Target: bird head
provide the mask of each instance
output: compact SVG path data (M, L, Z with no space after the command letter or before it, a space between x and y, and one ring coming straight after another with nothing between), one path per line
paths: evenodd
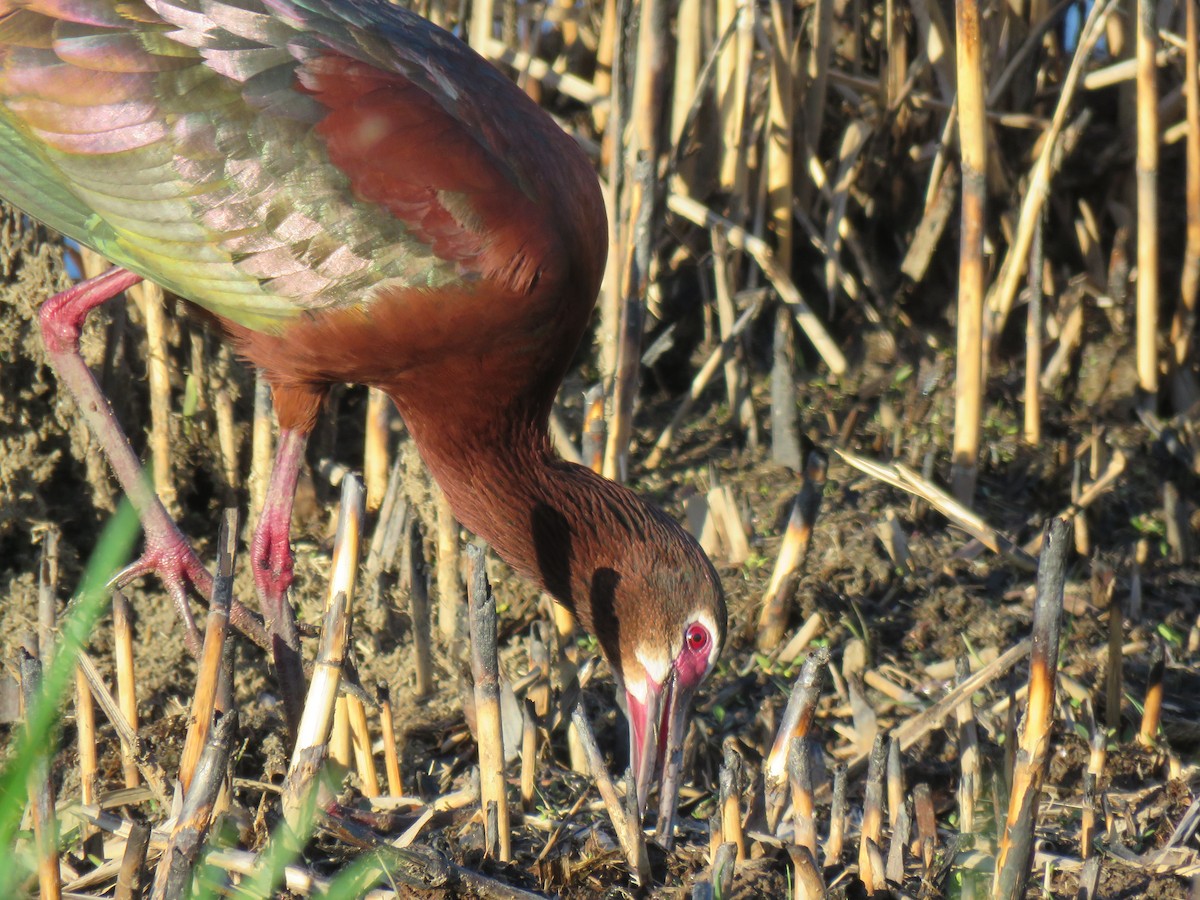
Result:
M675 550L686 550L679 559L663 560L646 578L636 578L631 590L619 591L614 606L615 630L596 622L601 641L618 682L618 693L629 722L630 762L636 787L639 812L644 814L651 786L658 777L660 791L659 828L669 828L675 812L682 764L682 747L691 705L697 690L716 664L724 643L727 620L723 592L718 578L704 553L682 529Z

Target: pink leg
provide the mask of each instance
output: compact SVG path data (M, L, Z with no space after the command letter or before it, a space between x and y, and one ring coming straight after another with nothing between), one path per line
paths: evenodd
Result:
M142 556L113 580L120 585L151 571L159 575L184 620L187 644L194 655L200 652L200 640L187 599L188 583L206 598L211 592L212 578L157 497L108 402L79 352L79 338L85 317L93 309L141 280L139 275L115 267L97 277L81 283L49 299L40 309L39 320L48 358L62 385L73 395L87 423L103 449L123 489L139 513L146 539ZM247 608L235 602L230 616L236 626L258 643L266 642L261 626Z
M281 434L262 512L252 541L251 560L262 611L269 634L282 691L289 728L295 734L303 707L305 684L294 612L287 596L293 577L293 557L290 544L291 513L308 433L284 429Z

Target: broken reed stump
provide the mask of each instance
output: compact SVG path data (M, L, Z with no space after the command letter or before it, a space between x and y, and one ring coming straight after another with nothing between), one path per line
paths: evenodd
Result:
M419 522L414 516L410 526L409 580L410 606L415 663L415 690L417 699L426 697L433 692L432 631L431 611L428 590L428 581L425 570L423 538Z
M774 832L786 802L787 773L787 756L793 739L807 737L814 717L830 655L828 648L820 647L809 654L793 686L772 746L763 767L764 786L766 794L766 813L768 830Z
M231 509L226 511L219 528L217 569L213 584L189 726L180 765L180 781L186 795L202 751L208 744L208 735L217 703L233 590L234 556L237 532L237 512Z
M757 646L761 651L773 650L782 640L787 628L789 608L789 586L795 573L803 563L807 555L819 509L828 466L827 458L814 451L808 455L802 488L793 500L788 522L775 566L763 599L758 623Z
M183 806L157 869L151 896L152 900L167 900L188 895L195 863L206 842L218 796L226 778L230 752L236 740L238 718L236 710L218 713L212 728L206 731L205 744L194 768L189 788L185 792Z
M484 553L478 546L468 546L471 571L469 598L469 618L477 735L481 780L481 799L485 825L485 849L505 863L511 859L511 826L505 786L505 759L502 728L497 633L496 601L487 579Z
M999 848L992 896L1003 898L1024 897L1032 856L1034 827L1037 821L1041 789L1049 763L1055 697L1066 560L1071 541L1070 520L1054 519L1047 524L1038 570L1027 703L1015 764L1007 817Z
M46 900L57 900L61 895L61 870L57 842L57 823L54 788L50 775L50 753L38 752L29 771L27 786L37 860L40 897ZM38 703L43 670L39 658L22 647L20 651L20 669L22 697L27 718Z
M349 618L345 593L339 592L327 607L317 655L297 734L297 738L281 800L285 820L295 836L300 830L299 826L316 787L316 778L325 761L339 690L342 666L349 642Z
M138 727L137 694L133 649L133 611L128 599L121 591L114 591L112 597L114 637L114 654L117 677L117 697L120 709L131 731L136 734ZM140 781L137 765L129 754L121 753L125 788L137 787Z

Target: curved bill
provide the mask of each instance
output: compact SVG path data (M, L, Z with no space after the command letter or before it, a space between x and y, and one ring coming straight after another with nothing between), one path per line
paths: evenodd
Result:
M631 745L631 763L636 786L639 814L644 816L651 785L658 774L660 791L659 812L656 832L660 840L670 841L680 785L683 741L686 730L686 721L694 690L681 686L673 667L663 685L646 679L646 696L643 700L626 691Z

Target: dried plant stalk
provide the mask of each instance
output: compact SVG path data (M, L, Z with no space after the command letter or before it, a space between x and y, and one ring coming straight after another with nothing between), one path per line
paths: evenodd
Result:
M1138 742L1147 748L1155 745L1160 725L1164 690L1163 681L1165 661L1161 639L1154 644L1141 721L1138 734Z
M185 896L189 891L193 867L206 842L218 796L226 775L230 752L236 739L238 717L235 710L219 716L206 736L203 752L195 768L195 777L185 795L183 806L159 864L151 894L151 900L164 900Z
M497 638L496 603L486 576L484 554L478 547L472 546L467 549L472 571L469 600L469 615L471 642L471 656L481 780L481 801L486 811L492 803L496 811L494 826L491 818L485 818L487 835L485 841L486 847L497 847L500 861L511 860L511 826L505 786L505 758L503 740Z
M410 551L409 556L410 570L409 585L416 682L415 687L417 698L423 698L433 692L432 624L425 567L423 539L418 521L414 518L410 525Z
M1188 364L1197 320L1197 300L1200 293L1200 57L1196 3L1192 0L1185 0L1186 34L1183 86L1186 100L1186 175L1185 198L1187 223L1179 302L1172 323L1171 338L1174 349L1176 366L1182 367Z
M1048 523L1039 565L1035 603L1027 705L1015 764L1007 817L999 847L993 897L1023 898L1030 869L1034 826L1037 822L1041 788L1049 764L1065 575L1066 555L1071 545L1071 526L1068 520L1055 519Z
M377 689L377 697L380 709L381 727L384 743L385 764L389 795L395 797L400 796L403 792L403 788L395 735L395 727L390 692L386 683L380 682Z
M724 747L724 759L719 775L720 804L723 842L733 843L737 848L737 861L741 862L747 860L747 846L742 824L740 800L741 793L739 789L740 761L732 747L727 741Z
M459 526L443 492L437 488L437 554L436 575L438 590L438 629L442 642L450 646L454 643L463 597L460 568Z
M57 527L50 527L43 536L38 572L38 646L39 656L43 669L48 668L52 662L56 640L59 570L59 544L60 534Z
M216 703L228 627L233 588L233 551L236 545L237 515L235 510L227 510L221 524L218 540L218 564L207 621L196 686L191 711L191 720L180 764L180 779L186 796L191 783L194 770L207 743Z
M38 879L41 899L58 900L61 896L61 870L56 838L58 828L56 820L54 786L50 776L50 761L53 748L41 748L47 752L37 753L34 764L29 768L27 786L38 866ZM22 698L26 712L33 709L38 702L42 673L41 661L23 648L20 652L20 666Z
M170 417L171 413L169 356L166 330L165 299L162 288L152 282L142 280L127 292L135 299L145 320L147 347L147 371L149 384L151 417L151 434L150 439L151 465L154 488L165 508L173 515L177 515L179 510L173 477L170 435Z
M1159 124L1156 70L1157 33L1154 18L1158 4L1152 0L1137 0L1136 54L1137 66L1137 142L1136 165L1137 197L1137 258L1138 262L1136 347L1139 388L1149 397L1156 395L1158 388L1158 358L1157 345L1159 265L1158 240L1158 200Z
M297 738L282 795L282 807L285 819L293 832L297 829L306 800L327 755L329 735L333 724L342 668L349 640L349 621L346 595L340 592L327 604L319 647L297 734Z
M138 720L135 667L134 669L132 610L128 600L122 592L114 591L112 600L114 627L114 651L117 679L117 697L120 709L130 729L136 734L138 727ZM127 754L123 753L122 760L125 788L137 787L140 779L137 765Z
M827 471L827 458L816 452L810 454L806 465L804 482L792 505L787 526L774 569L764 596L758 624L757 645L760 650L766 651L776 648L786 632L788 613L788 592L785 587L806 558L819 508Z
M884 817L884 780L887 743L884 735L878 734L870 755L864 799L859 856L860 876L863 880L869 893L885 888L883 860L878 851L882 838L882 828Z
M75 705L80 777L80 799L83 804L92 806L96 801L96 789L98 774L98 758L96 740L96 728L94 704L86 677L80 669L76 666L75 679Z
M622 803L606 767L582 705L577 705L572 713L571 720L581 741L591 775L600 794L628 863L639 883L646 886L650 883L649 861L636 810L631 821L628 812ZM636 789L631 789L628 794L636 802Z
M983 54L980 38L980 12L977 0L955 0L959 135L962 169L961 190L962 202L958 294L957 342L955 389L955 412L952 484L953 494L960 503L971 507L974 494L982 421L982 398L985 381L983 326L983 308L985 285L984 241L986 232L987 158L987 128L984 89Z
M355 763L364 796L374 798L381 794L372 752L372 746L365 706L358 696L348 696L342 699L346 700Z

